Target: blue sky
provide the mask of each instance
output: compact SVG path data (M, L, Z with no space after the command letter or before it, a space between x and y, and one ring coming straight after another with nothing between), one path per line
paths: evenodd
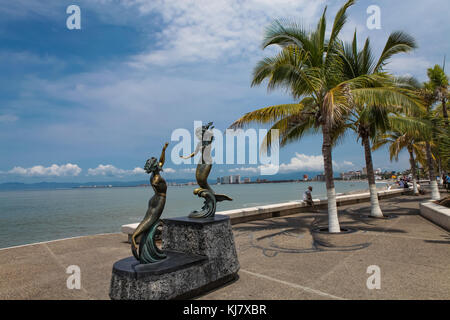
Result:
M251 72L257 60L276 51L272 49L261 51L260 44L264 28L272 19L284 17L299 20L305 25L314 25L324 6L328 5L328 25L342 1L292 0L195 0L110 0L40 1L17 0L2 2L0 6L0 172L0 182L15 181L91 181L146 178L140 169L148 157L159 154L162 145L176 128L192 129L194 120L214 121L216 128L223 130L243 114L256 108L293 101L284 91L267 92L265 86L250 88ZM415 52L393 58L387 69L400 75L409 74L425 81L427 68L442 63L444 54L450 55L448 36L450 30L448 15L450 4L447 0L415 1L361 1L349 10L350 18L342 36L348 41L357 27L360 42L369 36L378 54L389 33L401 29L413 35L420 46ZM281 150L280 157L286 172L321 171L321 136L306 138ZM364 166L363 149L351 133L333 152L336 171L360 169ZM386 148L373 154L376 168L397 170L408 168L407 154L402 154L398 163L390 163ZM71 3L81 7L81 30L68 30L66 26L66 9ZM373 3L381 8L381 30L370 30L366 28L367 7ZM226 175L231 171L252 176L254 166L230 165L216 165L211 176ZM168 158L166 176L170 178L193 177L193 166L174 165Z

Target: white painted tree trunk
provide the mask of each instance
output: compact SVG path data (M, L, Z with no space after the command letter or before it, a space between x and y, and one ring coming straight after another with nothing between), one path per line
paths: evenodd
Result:
M419 193L417 185L417 181L415 177L413 177L413 193L414 195L418 195Z
M438 185L436 180L434 179L430 182L431 188L431 196L432 200L440 200L440 195Z
M443 181L442 176L443 176L442 169L441 161L439 158L438 164L439 180L439 184L442 185L443 185Z
M384 216L379 205L377 189L376 190L375 176L373 168L373 162L371 152L370 140L369 138L368 129L362 129L365 127L361 127L361 136L365 152L365 156L367 175L367 180L368 178L370 196L371 210L370 216L380 218Z
M328 213L328 220L329 218L328 224L329 232L332 233L339 233L340 231L340 227L338 218L338 214L336 201L336 197L335 188L330 188L332 189L327 189L327 193Z
M322 126L323 137L322 152L323 157L324 161L324 170L327 192L328 214L328 232L333 233L340 233L340 228L337 209L335 188L334 183L333 172L332 149L332 141L330 132L329 123L325 122Z
M413 182L413 193L414 195L418 195L419 194L417 185L416 174L416 162L414 158L414 153L412 144L410 144L408 148L408 151L410 155L410 161L411 171Z
M371 203L371 211L370 215L374 217L378 217L379 218L384 217L380 207L379 205L378 194L377 189L375 184L371 184L369 187Z
M432 200L440 200L440 195L438 186L434 172L434 167L432 158L431 147L430 143L427 141L425 141L426 145L426 153L427 157L428 173L430 182L431 190L432 196L431 194Z

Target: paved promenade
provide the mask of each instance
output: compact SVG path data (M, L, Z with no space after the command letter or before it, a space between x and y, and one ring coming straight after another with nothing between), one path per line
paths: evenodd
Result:
M424 197L403 196L380 201L384 214L398 216L392 219L380 220L363 217L369 212L369 202L339 208L341 227L355 228L356 232L345 235L336 243L311 232L312 227L326 225L327 217L324 210L318 213L303 213L282 217L237 224L233 228L240 264L239 279L228 285L203 295L198 299L450 299L450 234L419 215L419 202L428 199ZM108 293L112 264L117 260L130 255L129 247L124 234L107 234L64 240L0 250L0 299L108 299ZM81 290L69 290L66 286L66 268L70 265L78 265L81 269ZM379 266L381 271L381 289L369 290L366 285L368 276L367 267L371 265Z

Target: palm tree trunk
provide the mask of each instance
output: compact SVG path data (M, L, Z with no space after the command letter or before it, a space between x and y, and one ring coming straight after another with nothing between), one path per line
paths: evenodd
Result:
M369 186L370 197L371 205L371 211L370 216L379 218L384 217L380 207L378 199L378 194L376 186L371 153L371 149L369 137L366 133L362 137L363 147L364 145L365 156L367 175Z
M438 200L440 199L440 195L434 171L430 142L426 141L426 152L428 168L430 182L431 190L431 196L432 200Z
M414 155L413 150L408 150L410 157L411 172L413 181L413 193L414 195L418 195L419 192L418 191L416 175L416 169Z
M322 152L324 160L324 171L326 182L327 195L328 209L328 231L331 233L340 233L340 228L337 211L336 194L335 190L333 174L332 157L332 145L331 136L329 126L326 121L322 126L323 139Z
M446 126L448 127L449 124L448 119L448 115L446 105L446 101L445 94L442 99L442 103L443 117L444 117Z

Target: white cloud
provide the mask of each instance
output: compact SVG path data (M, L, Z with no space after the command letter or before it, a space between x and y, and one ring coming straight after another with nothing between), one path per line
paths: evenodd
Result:
M61 68L65 65L64 61L48 54L39 55L29 51L22 51L2 50L0 53L0 59L3 61L8 61L9 64L32 65L36 66L37 65L43 65L57 67Z
M290 159L289 163L283 163L279 165L278 170L279 173L284 173L300 171L323 171L323 155L309 155L296 153L295 156ZM246 167L234 168L227 170L231 173L260 173L262 169L267 170L273 168L274 170L277 166L272 164L270 165L261 166L255 167ZM333 161L333 165L335 169L353 168L354 164L349 161L345 161L339 162Z
M122 175L127 171L120 169L119 169L112 165L105 165L101 164L94 168L89 168L88 171L88 175L93 176L115 176Z
M351 162L349 161L348 161L343 161L342 164L342 166L347 166L350 167L355 165Z
M19 118L17 116L9 114L2 114L4 115L0 115L0 123L8 123L17 121Z
M279 170L280 172L303 171L324 171L324 163L322 155L309 155L296 153L295 157L292 157L289 163L285 164L281 164ZM339 162L333 161L333 165L334 169L342 169L354 167L354 165L352 162L348 161Z
M48 167L46 167L39 165L28 168L24 168L19 166L16 166L12 169L8 171L0 171L0 174L20 175L21 176L32 177L36 176L41 177L56 177L79 176L82 170L79 166L75 164L68 163L64 165L58 165L54 164ZM119 177L130 176L135 176L145 174L145 170L143 168L137 167L131 170L126 170L118 168L110 164L105 165L101 164L94 168L89 168L86 176L108 176L110 177L115 176ZM175 173L176 170L169 168L165 168L164 173Z
M141 15L157 14L162 18L165 28L157 34L156 50L152 49L156 43L152 42L152 48L145 52L134 57L130 63L140 67L149 64L164 65L207 60L217 60L224 57L228 58L240 55L250 56L261 51L259 47L262 37L263 28L274 18L287 17L302 17L305 26L314 22L318 12L324 1L296 0L223 0L219 1L203 0L175 0L171 1L159 0L137 0L126 2L137 6Z
M137 167L131 170L127 170L118 168L113 165L109 164L105 165L101 164L94 168L89 168L88 171L88 175L91 176L115 176L119 177L145 174L145 170L143 168ZM170 168L165 168L162 170L166 173L172 173L176 172L174 169Z
M242 167L238 168L234 168L227 170L231 173L255 173L259 172L259 169L256 167Z
M31 16L40 16L53 17L57 16L59 17L57 9L57 1L47 1L45 5L42 3L25 0L16 0L6 3L2 4L0 7L0 13L5 14L5 17L22 17L20 18Z
M75 164L68 163L61 166L54 164L49 167L45 167L41 165L34 166L29 168L25 168L18 166L15 167L6 173L15 175L30 176L28 177L35 176L53 176L57 177L68 176L78 176L82 170L79 166Z
M132 174L138 175L136 174L141 174L145 173L145 170L143 168L137 167L135 168L132 170L131 169Z
M295 157L292 157L289 163L285 164L280 164L280 172L301 171L319 171L323 170L323 159L322 155L309 155L296 153Z
M113 165L109 164L105 165L101 164L94 168L89 168L88 171L88 175L91 176L117 176L119 177L133 175L137 175L144 174L145 172L143 168L137 167L131 170L127 170L118 168Z
M385 69L396 74L403 75L410 75L411 72L415 70L420 70L424 72L429 68L433 66L432 62L429 61L425 58L418 56L404 55L396 56L391 59L389 63Z

